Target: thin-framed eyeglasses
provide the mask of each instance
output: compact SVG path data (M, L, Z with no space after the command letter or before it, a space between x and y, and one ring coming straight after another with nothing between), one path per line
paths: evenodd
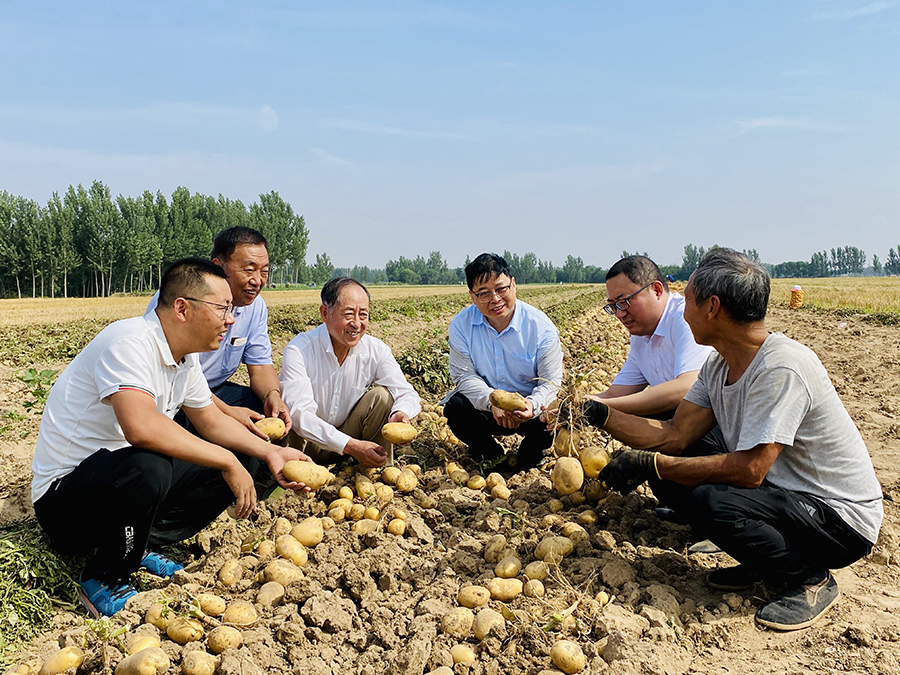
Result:
M190 297L183 297L187 300L198 302L215 307L223 311L221 317L224 321L230 313L233 315L234 305L230 304L225 305L213 302Z
M502 299L506 297L510 290L512 284L500 287L494 290L488 290L477 293L474 294L477 300L482 303L490 301L494 295Z
M633 293L615 302L604 305L604 310L611 315L615 315L617 311L626 311L630 305L630 299L652 285L655 282L650 282Z

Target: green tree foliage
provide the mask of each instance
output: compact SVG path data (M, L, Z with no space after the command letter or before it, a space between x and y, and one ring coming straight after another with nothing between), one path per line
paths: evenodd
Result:
M900 275L900 245L898 245L897 249L892 248L890 249L886 260L884 264L884 273L887 275Z
M872 262L872 267L873 275L877 276L881 276L883 271L883 267L878 255L873 253Z

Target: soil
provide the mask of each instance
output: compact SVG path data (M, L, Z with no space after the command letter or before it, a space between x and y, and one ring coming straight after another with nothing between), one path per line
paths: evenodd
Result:
M201 592L214 592L229 601L254 601L259 621L242 630L243 646L219 656L218 675L275 673L420 675L448 666L456 673L486 674L555 672L549 650L561 636L578 643L586 658L585 673L660 674L797 674L846 673L896 675L900 665L900 330L850 318L772 307L767 325L811 347L819 355L867 444L885 495L885 520L876 550L867 558L835 573L842 592L840 603L812 628L783 634L757 627L752 616L771 591L761 585L744 594L714 592L703 583L709 569L735 564L725 555L687 554L693 539L688 527L658 520L649 491L592 502L579 494L562 497L557 517L582 523L586 534L545 581L544 598L519 596L508 602L492 600L487 604L504 618L483 640L452 635L445 615L458 606L457 594L464 585L488 585L495 566L484 559L488 540L501 534L524 565L533 560L537 543L553 532L547 517L558 505L548 475L553 463L508 477L509 499L493 498L487 490L459 486L448 475L443 458L455 459L473 474L476 469L444 436L438 409L420 419L421 433L405 462L423 464L417 487L407 494L395 489L392 502L383 506L379 531L357 534L346 521L328 529L301 569L301 579L288 585L281 600L261 597L257 576L272 559L253 546L309 516L323 517L342 484L355 485L349 469L339 471L335 482L310 499L289 495L262 503L252 519L235 523L224 514L195 539L186 570L136 597L113 620L131 633L159 632L141 621L147 608L164 596L174 611L185 608L184 600ZM607 381L624 359L628 340L618 323L595 310L574 320L564 337L570 386L595 387ZM14 437L0 434L0 523L30 515L28 488L36 425L20 421ZM57 612L54 629L18 655L18 663L46 658L64 645L88 646L83 672L102 672L105 651L81 613ZM15 369L0 365L0 411L27 396L27 389L13 377ZM161 635L174 674L188 651L208 649L204 639L182 646ZM221 565L230 558L239 560L243 578L227 587L216 577ZM393 506L407 513L406 534L397 537L383 530ZM474 664L454 663L450 649L462 643L474 650ZM106 661L113 666L124 656L116 639L106 645ZM205 618L206 631L220 620Z

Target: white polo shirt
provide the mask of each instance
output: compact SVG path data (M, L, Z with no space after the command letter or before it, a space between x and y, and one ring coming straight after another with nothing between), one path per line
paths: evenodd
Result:
M85 459L102 448L112 451L129 446L109 400L110 395L123 390L137 390L153 397L158 412L172 419L182 405L199 409L212 404L211 394L196 354L189 354L179 363L175 362L156 313L152 312L144 316L117 321L104 328L64 370L51 390L43 413L33 460L32 500L36 501L46 493L53 481L70 473Z
M339 364L326 325L322 324L314 329L298 334L285 347L280 378L282 389L282 399L289 408L294 431L303 438L323 448L340 453L351 437L337 429L347 420L350 413L371 385L385 386L394 398L393 412L405 412L411 419L421 411L420 397L407 380L388 346L380 340L367 334L351 349L343 364Z
M685 298L678 293L670 292L663 314L653 334L649 336L631 336L629 353L625 363L613 381L613 385L644 385L655 386L673 380L684 372L699 371L710 354L714 351L712 347L697 344L689 327L683 317Z

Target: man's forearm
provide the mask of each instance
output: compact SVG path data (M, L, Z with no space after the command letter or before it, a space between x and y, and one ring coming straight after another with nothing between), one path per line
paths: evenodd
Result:
M267 365L257 365L248 367L248 372L250 376L250 388L264 404L268 395L274 392L278 392L280 398L280 384L278 376L273 365L269 364Z

